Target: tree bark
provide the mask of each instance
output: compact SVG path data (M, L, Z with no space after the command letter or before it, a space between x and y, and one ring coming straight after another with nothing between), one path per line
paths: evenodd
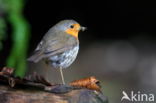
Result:
M11 88L7 85L2 84L2 86L0 83L0 103L108 103L107 98L101 93L94 90L84 89L84 88L72 90L68 92L64 93L52 93L40 90L36 88L32 88L25 86L21 87Z
M66 85L58 84L53 84L45 80L44 77L41 76L36 74L36 73L27 77L23 78L23 79L16 77L13 76L13 69L5 67L1 70L0 71L0 103L108 103L107 98L102 94L100 89L99 80L98 80L93 76L86 78L85 78L78 80L73 81Z

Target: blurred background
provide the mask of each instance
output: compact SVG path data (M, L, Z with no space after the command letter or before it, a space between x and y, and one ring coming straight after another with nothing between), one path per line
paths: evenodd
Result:
M29 68L29 73L35 71L36 71L44 75L48 75L49 80L56 83L60 83L61 79L58 70L52 69L45 69L51 67L48 67L42 62L36 64L27 62L26 58L31 55L33 51L44 35L48 30L51 27L59 21L65 19L73 19L77 21L82 25L88 27L88 30L84 32L80 32L79 38L80 42L80 50L78 56L76 60L68 69L64 70L65 79L67 83L68 82L86 77L92 76L96 76L101 82L103 92L109 99L110 103L120 103L121 98L123 90L129 93L132 91L144 93L156 93L156 35L156 7L154 2L129 0L116 0L94 1L85 1L81 0L77 1L64 0L60 1L44 0L0 0L0 67L6 66L16 68L15 74L22 77ZM48 74L44 72L48 70Z

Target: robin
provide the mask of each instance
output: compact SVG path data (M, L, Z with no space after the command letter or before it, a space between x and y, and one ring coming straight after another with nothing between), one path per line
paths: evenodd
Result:
M65 83L63 74L62 69L64 69L68 67L73 63L77 56L79 49L79 45L78 34L80 30L84 31L86 28L81 26L79 23L73 20L63 20L59 22L51 28L49 30L44 36L40 43L38 45L34 52L34 53L29 59L28 57L28 61L31 61L36 63L40 61L40 60L44 60L47 64L55 68L58 68L60 71L62 82L64 85Z

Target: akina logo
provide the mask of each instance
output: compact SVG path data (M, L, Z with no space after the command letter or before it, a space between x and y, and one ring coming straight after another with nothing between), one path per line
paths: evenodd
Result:
M140 91L137 92L131 91L130 94L128 94L124 91L122 91L123 97L122 95L121 101L128 100L126 101L139 102L139 103L143 102L141 103L146 102L151 102L155 101L155 99L154 96L155 98L154 94L150 93L150 94L141 93Z

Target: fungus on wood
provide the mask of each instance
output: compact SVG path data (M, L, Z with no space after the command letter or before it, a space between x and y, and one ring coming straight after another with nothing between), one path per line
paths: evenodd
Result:
M67 85L56 84L52 84L48 82L42 77L36 74L33 75L22 79L15 77L12 76L12 70L8 68L3 68L3 69L0 73L0 103L108 103L107 97L103 95L104 94L100 91L99 82L95 77L91 77L78 80L74 81Z

